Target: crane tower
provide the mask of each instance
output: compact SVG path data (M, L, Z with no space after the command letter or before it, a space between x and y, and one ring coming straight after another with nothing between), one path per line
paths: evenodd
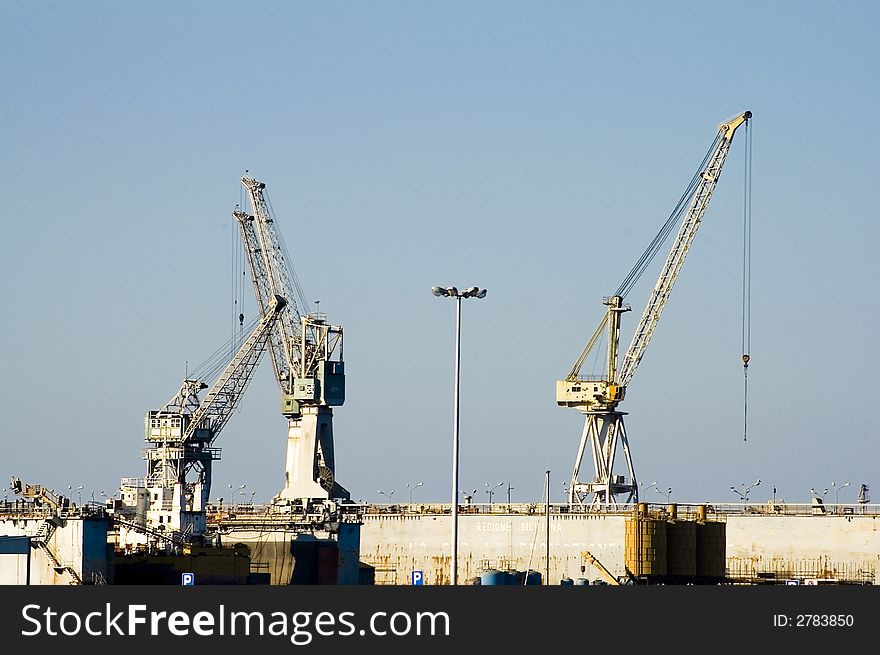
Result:
M700 224L718 180L736 130L751 119L751 111L746 111L722 123L719 127L715 138L699 169L661 232L614 295L602 299L607 311L566 378L556 383L557 405L576 409L585 415L585 422L568 491L570 503L597 506L617 505L619 496L625 503L638 502L638 487L624 423L625 412L617 410L646 350L667 300ZM624 296L661 244L675 222L684 215L670 251L620 365L618 365L621 316L632 308L624 302ZM607 331L607 347L605 371L600 376L581 375L581 367L600 339L603 331ZM590 482L582 482L579 478L582 461L589 447L594 465L594 476ZM614 467L618 445L622 448L628 476L615 474Z

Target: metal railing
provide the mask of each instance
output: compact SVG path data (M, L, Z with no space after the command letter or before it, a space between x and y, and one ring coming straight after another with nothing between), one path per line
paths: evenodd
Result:
M824 504L775 502L761 503L647 503L649 513L654 514L668 514L668 505L674 505L677 517L692 519L704 508L707 515L773 515L796 516L880 516L880 504ZM451 503L389 503L385 504L365 503L359 505L365 515L416 515L451 514ZM460 514L499 515L544 515L545 503L465 503L458 506ZM637 509L637 504L622 504L592 508L582 505L563 503L550 503L550 515L630 515Z

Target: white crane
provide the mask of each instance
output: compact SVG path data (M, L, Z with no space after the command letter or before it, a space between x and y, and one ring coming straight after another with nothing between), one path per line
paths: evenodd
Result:
M625 497L624 503L638 502L638 488L623 419L625 414L617 409L643 357L703 216L718 180L736 130L751 119L751 111L746 111L720 124L714 141L696 174L664 226L614 295L602 299L608 310L566 378L556 383L557 405L576 408L585 415L585 423L568 492L571 504L616 505L618 497ZM684 218L622 362L618 365L621 314L631 309L623 302L626 294L650 262L683 213ZM587 376L581 374L581 367L606 328L608 344L605 373L601 375ZM579 481L580 468L589 443L596 472L591 482ZM622 447L629 477L614 474L613 470L618 444Z
M142 484L123 478L122 493L127 505L135 510L136 520L151 530L162 530L169 534L188 538L203 535L206 525L206 512L211 486L212 462L220 458L220 449L214 446L215 440L238 406L266 347L269 337L287 302L283 297L273 295L257 324L211 386L196 377L187 377L174 397L159 410L148 412L145 418L145 441L151 445L146 449L147 475ZM209 389L203 399L199 400L199 392Z
M283 500L306 499L350 499L350 493L336 481L332 418L332 407L343 405L345 396L342 327L327 323L325 313L304 313L306 303L265 194L266 184L245 175L240 181L248 193L253 214L237 209L233 214L238 222L257 301L262 312L272 295L280 295L290 300L270 336L269 350L282 399L282 413L288 420L288 443L285 470L285 485L276 498ZM301 308L293 301L299 299Z

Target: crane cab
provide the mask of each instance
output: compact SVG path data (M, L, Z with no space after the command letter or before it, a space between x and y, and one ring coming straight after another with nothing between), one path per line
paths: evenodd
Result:
M557 405L576 408L588 408L592 409L612 405L623 400L626 387L613 384L603 379L594 379L582 378L575 380L565 380L557 381L556 388L556 397Z

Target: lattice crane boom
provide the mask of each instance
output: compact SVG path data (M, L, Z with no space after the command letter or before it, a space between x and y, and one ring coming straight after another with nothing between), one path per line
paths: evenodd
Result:
M274 295L272 278L269 273L265 254L257 233L255 216L238 209L232 214L237 220L256 298L261 315L265 315L270 300ZM288 389L297 365L296 359L298 347L295 334L291 334L290 325L293 319L286 315L269 334L268 348L276 379L282 390ZM254 193L258 199L252 199L256 206L265 206L265 202L262 198L262 189L255 189ZM284 312L293 313L298 321L299 315L289 302Z
M688 207L665 263L622 360L618 361L621 314L630 310L621 294L604 298L603 302L607 307L606 313L566 378L557 382L557 404L587 411L613 410L624 398L626 390L646 350L696 233L718 180L735 131L751 117L751 112L747 111L732 118L720 125L714 142L705 160L707 166L700 172L698 182L693 189ZM581 376L581 367L607 328L607 351L605 371L600 376Z
M283 392L290 393L301 362L301 347L299 343L301 316L296 300L305 301L294 289L293 278L288 266L274 220L265 196L265 183L246 176L240 181L248 193L253 211L252 220L243 220L236 213L243 236L243 241L248 250L248 262L258 302L262 305L270 295L280 295L289 299L284 315L277 325L272 347L273 363L277 381ZM247 229L251 234L244 234Z
M719 178L731 144L735 131L751 117L751 112L747 111L721 124L707 168L702 172L700 181L684 219L678 232L625 355L616 380L618 386L625 387L629 384L646 350L667 300L697 231Z
M193 415L184 437L186 441L193 436L198 426L206 421L209 426L211 436L209 441L213 442L226 424L240 402L245 390L253 377L253 373L259 363L273 329L287 303L285 299L279 296L273 296L269 302L267 309L257 326L242 344L231 361L208 391Z
M327 324L323 314L303 312L294 301L290 301L272 336L270 349L277 380L282 392L285 415L298 416L303 405L341 405L343 396L342 349L342 327ZM265 183L246 176L241 178L241 183L247 191L253 211L253 216L238 209L234 214L239 223L256 296L262 309L269 294L279 294L286 298L298 298L304 307L305 299L289 264L278 229L265 195ZM335 357L339 359L332 363L335 393L331 393L325 377L328 363Z

